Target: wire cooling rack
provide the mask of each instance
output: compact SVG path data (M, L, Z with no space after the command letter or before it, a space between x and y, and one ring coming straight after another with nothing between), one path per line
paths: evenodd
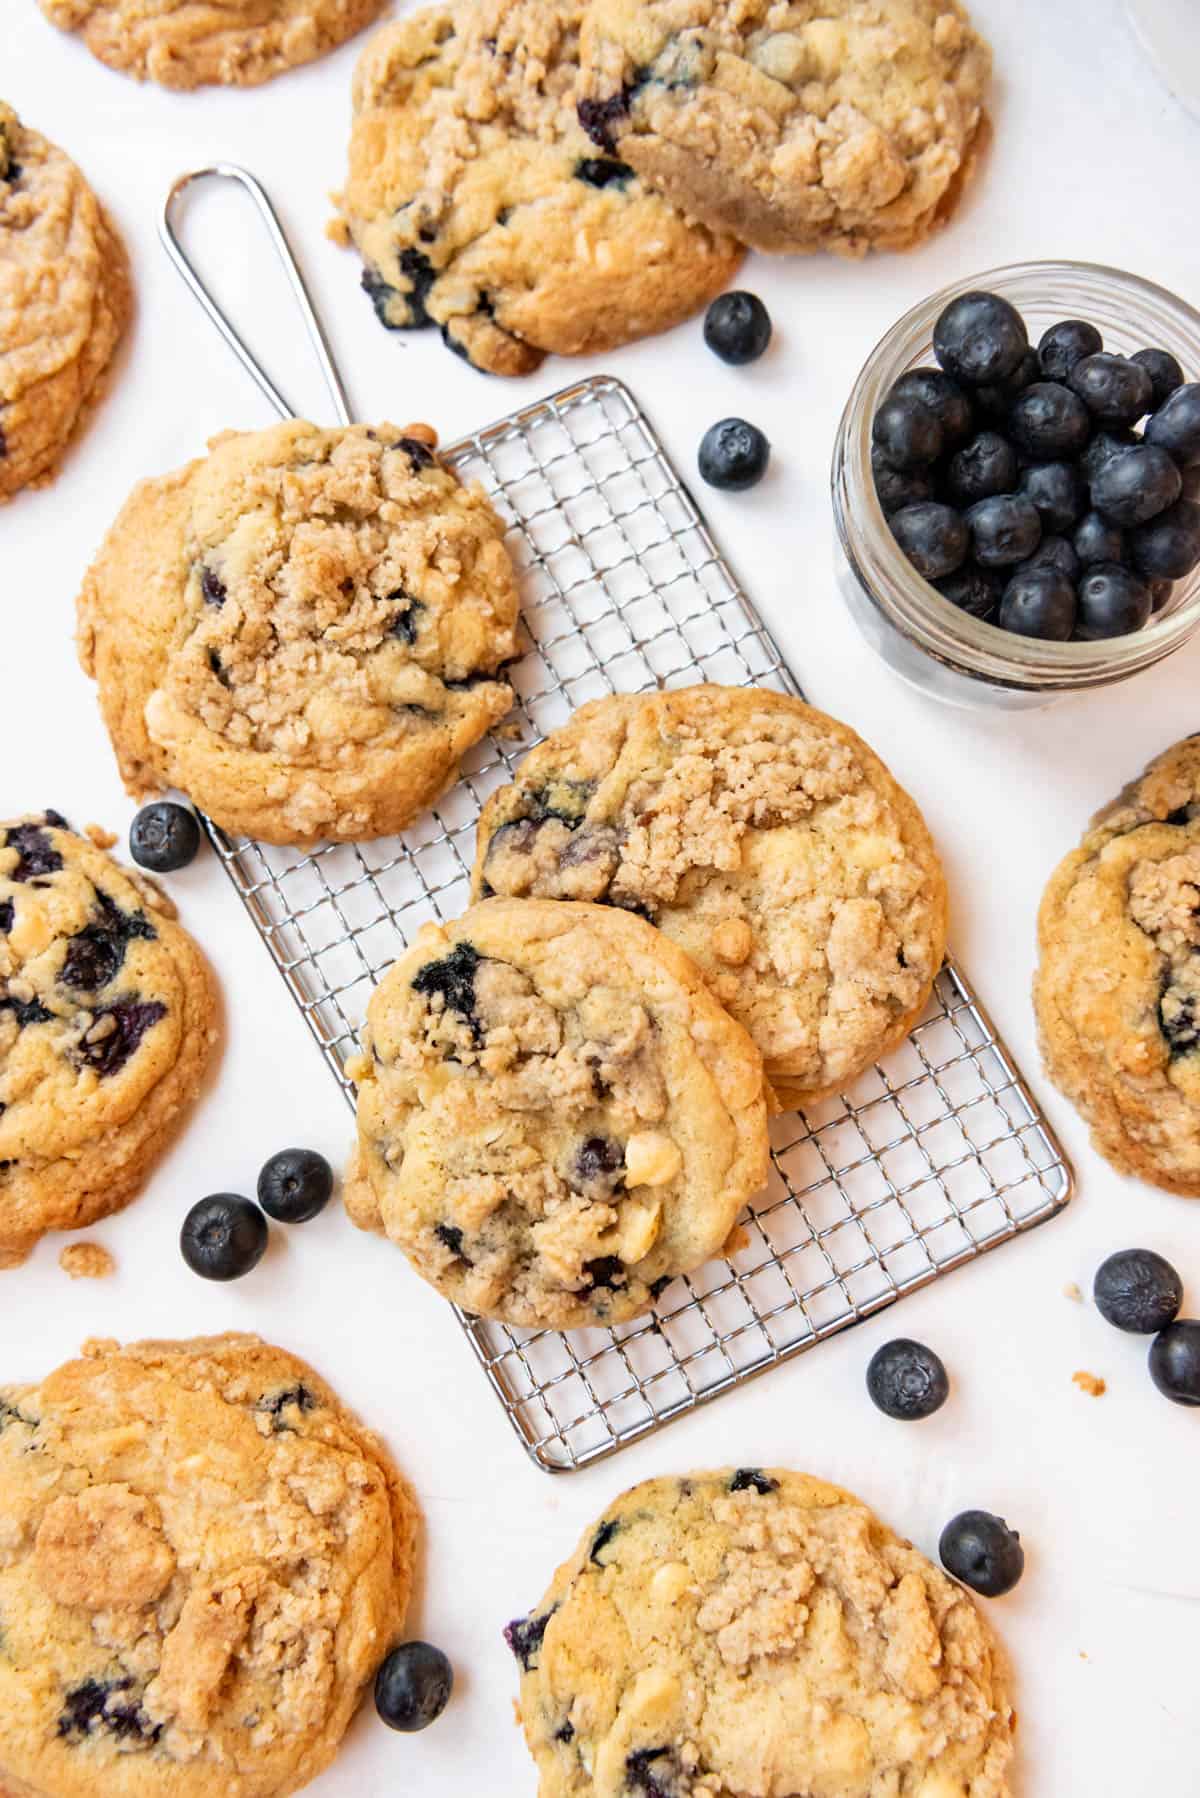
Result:
M523 1332L458 1312L469 1342L529 1455L546 1471L566 1471L590 1464L1055 1215L1070 1199L1071 1173L1059 1144L960 969L947 963L927 1012L907 1043L838 1098L774 1122L771 1183L744 1218L742 1247L666 1289L652 1315L611 1330ZM518 703L513 717L466 758L462 780L402 838L326 847L308 856L209 831L223 863L348 1098L353 1092L345 1072L375 983L426 920L453 918L467 905L475 826L482 804L534 743L594 696L710 681L800 691L630 392L611 377L584 381L451 447L443 459L465 479L480 480L505 521L522 584L524 656L510 672Z

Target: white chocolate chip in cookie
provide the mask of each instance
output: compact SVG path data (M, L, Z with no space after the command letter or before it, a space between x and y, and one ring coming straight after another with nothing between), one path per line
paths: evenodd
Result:
M628 1139L625 1149L625 1170L627 1187L663 1185L674 1179L682 1166L682 1153L672 1138L663 1131L636 1132Z

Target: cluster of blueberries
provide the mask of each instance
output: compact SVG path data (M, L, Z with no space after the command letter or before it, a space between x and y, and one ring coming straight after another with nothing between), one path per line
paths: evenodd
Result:
M894 536L914 568L962 612L1024 636L1059 641L1095 641L1139 631L1200 559L1200 382L1186 383L1178 360L1164 349L1144 349L1130 357L1104 352L1101 333L1086 320L1061 320L1032 347L1022 315L1001 296L975 290L955 298L938 317L932 343L939 367L918 367L901 376L881 403L872 421L872 463L877 494Z

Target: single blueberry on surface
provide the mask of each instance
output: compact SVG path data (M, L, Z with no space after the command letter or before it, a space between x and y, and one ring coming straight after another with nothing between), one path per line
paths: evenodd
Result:
M872 421L872 439L886 461L901 471L927 467L942 455L945 444L944 429L936 414L913 393L899 394L893 392L880 405Z
M1079 561L1084 567L1097 563L1121 563L1125 556L1125 537L1119 527L1102 517L1098 512L1088 511L1080 521L1073 535L1072 544Z
M1144 442L1120 450L1106 461L1090 480L1090 494L1093 508L1108 520L1122 527L1131 527L1148 521L1166 510L1180 497L1182 484L1179 468L1167 451L1152 444Z
M1103 424L1131 427L1150 409L1152 398L1152 381L1145 368L1121 356L1100 352L1076 362L1068 377L1070 389L1081 399L1089 412Z
M1200 1406L1200 1320L1176 1320L1159 1332L1151 1345L1148 1361L1151 1377L1159 1391L1174 1403L1186 1406Z
M937 590L959 610L982 621L992 621L997 610L1003 590L1002 580L997 574L969 563L953 573L936 581Z
M1151 1250L1134 1248L1113 1253L1101 1264L1094 1277L1093 1295L1097 1308L1106 1321L1122 1331L1153 1335L1174 1321L1182 1304L1183 1290L1180 1275L1165 1258Z
M174 872L190 864L200 849L201 833L195 813L189 808L168 800L147 805L138 812L130 826L129 845L131 856L141 867L156 873Z
M425 1729L442 1714L450 1698L453 1686L453 1671L447 1656L439 1649L422 1641L411 1641L394 1648L378 1668L374 1684L374 1699L377 1712L382 1721L394 1730L411 1733Z
M902 471L893 468L886 462L877 444L872 444L871 459L876 494L886 517L905 506L929 500L935 496L931 471L924 469Z
M258 1177L257 1192L259 1204L269 1217L281 1222L296 1223L308 1221L319 1214L332 1195L334 1180L332 1169L325 1157L315 1151L301 1148L291 1148L278 1152L265 1163Z
M899 546L918 573L929 581L954 573L966 559L969 546L969 532L962 516L951 507L928 501L902 508L890 518L891 529Z
M1157 517L1131 531L1128 540L1128 558L1133 567L1148 578L1179 580L1190 574L1200 561L1200 504L1182 498Z
M890 390L889 397L913 397L931 411L942 426L946 447L951 448L966 440L972 431L973 417L971 402L965 390L941 369L933 367L917 367L900 376Z
M1047 380L1064 381L1077 362L1102 350L1103 342L1100 332L1090 322L1068 318L1048 328L1039 341L1038 353L1041 369Z
M1074 631L1077 609L1076 592L1070 579L1053 566L1042 564L1018 570L1005 588L997 620L1002 629L1027 637L1053 641L1068 641Z
M978 433L952 455L946 467L945 483L947 496L957 507L966 508L985 498L1013 492L1018 480L1018 460L1012 445L1006 437L991 429Z
M265 1216L250 1200L238 1195L223 1193L208 1196L194 1204L187 1213L181 1230L180 1243L183 1258L192 1271L204 1278L222 1282L242 1277L257 1265L266 1249L269 1229Z
M989 497L972 506L965 516L975 560L985 567L1000 567L1021 562L1033 554L1041 541L1042 527L1038 512L1030 500L1021 495L1008 494Z
M1166 449L1183 468L1200 462L1200 383L1190 383L1176 389L1154 413L1145 426L1145 441Z
M1078 579L1081 564L1070 541L1064 536L1052 534L1044 537L1033 555L1017 565L1014 572L1021 572L1037 567L1047 566L1055 569L1073 583Z
M1004 1595L1017 1584L1023 1572L1025 1559L1018 1532L1011 1530L1002 1518L982 1510L967 1510L954 1517L943 1530L939 1544L939 1553L943 1564L953 1576L983 1596L994 1597Z
M1013 306L998 295L975 290L952 299L936 321L933 336L934 354L943 370L957 380L975 386L1003 380L1014 373L1029 345L1024 321Z
M744 491L756 485L765 474L769 463L770 445L764 433L757 427L742 419L728 418L711 426L702 439L698 458L700 475L710 486L727 491Z
M1148 584L1132 571L1116 563L1096 563L1084 571L1077 588L1078 607L1076 621L1076 636L1085 641L1094 641L1127 635L1142 628L1152 614L1152 600Z
M925 1345L910 1339L896 1339L881 1346L872 1357L867 1370L866 1380L869 1396L878 1408L894 1420L912 1421L928 1418L941 1408L949 1395L949 1382L945 1367L939 1356Z
M1166 350L1159 348L1147 348L1134 353L1131 360L1145 369L1151 380L1153 407L1159 408L1173 392L1184 384L1184 372L1176 357Z
M1021 471L1017 490L1031 501L1038 510L1045 531L1059 533L1072 529L1086 508L1086 488L1078 467L1074 462L1050 461L1030 464Z
M732 366L743 366L757 361L768 348L772 334L772 322L766 307L757 295L743 290L719 295L710 305L705 316L703 333L706 346L723 361Z
M1009 413L1008 430L1017 448L1029 456L1050 459L1079 454L1087 444L1091 431L1091 422L1086 405L1069 387L1053 382L1037 382L1027 388L1015 401Z

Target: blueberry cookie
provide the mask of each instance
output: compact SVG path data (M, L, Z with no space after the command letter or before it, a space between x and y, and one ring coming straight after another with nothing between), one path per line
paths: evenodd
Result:
M921 241L952 207L967 174L983 118L991 55L957 0L595 0L584 35L579 116L598 151L630 163L643 178L716 230L732 230L756 248L775 251L902 249Z
M742 257L739 245L686 220L616 157L596 153L574 116L582 0L477 0L473 6L433 6L382 30L370 42L356 72L349 180L340 199L344 226L366 264L362 283L389 328L439 327L448 345L481 370L502 374L528 374L550 352L569 355L603 351L673 325L705 305L723 288Z
M268 430L214 438L208 457L135 488L87 575L78 607L82 665L98 681L101 706L127 787L137 795L175 785L227 830L287 845L378 837L399 830L436 799L456 775L461 755L510 709L512 691L497 671L516 655L517 589L500 522L479 487L463 488L423 441L388 426L325 430L295 420Z
M136 1194L153 1162L178 1131L216 1044L216 998L208 971L194 943L177 923L171 902L144 877L120 867L91 842L73 833L57 813L0 824L0 1267L22 1261L44 1232L80 1228L124 1206Z
M727 1470L647 1481L622 1495L587 1532L534 1611L504 1632L521 1669L520 1717L540 1775L540 1798L850 1798L1008 1798L1014 1724L1003 1652L968 1595L850 1494L809 1476L780 1470Z
M924 1009L944 954L946 897L942 870L921 814L872 751L847 727L786 694L709 685L642 696L616 696L586 705L524 759L514 782L491 797L480 820L474 892L610 903L646 915L696 962L716 996L747 1029L763 1054L768 1077L784 1104L803 1104L841 1087L904 1038Z
M385 1232L439 1291L471 1312L530 1326L566 1327L619 1321L647 1310L662 1287L720 1252L745 1201L764 1184L768 1165L762 1061L746 1034L711 997L689 959L641 919L594 906L493 898L444 928L429 925L381 983L371 1002L358 1079L358 1151L346 1201L356 1223Z
M207 84L253 86L323 55L359 31L381 11L385 0L38 0L48 20L63 30L80 33L89 51L112 69L174 89L191 89Z
M1094 1146L1118 1169L1185 1196L1200 1197L1200 735L1168 748L1113 804L1098 814L1080 847L1067 856L1052 876L1042 902L1039 924L1040 960L1034 991L1042 1046L1049 1074L1091 1125Z
M282 1798L314 1779L332 1759L366 1684L400 1632L412 1582L415 1503L383 1446L304 1362L248 1334L174 1342L94 1343L38 1384L0 1391L0 1499L5 1545L0 1570L0 1791L33 1798Z
M0 503L25 486L48 479L98 393L131 312L132 295L124 248L80 170L62 151L22 124L13 109L0 102Z

